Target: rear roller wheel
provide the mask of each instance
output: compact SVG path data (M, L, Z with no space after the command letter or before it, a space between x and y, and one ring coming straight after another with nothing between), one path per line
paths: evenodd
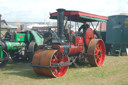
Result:
M52 67L54 64L63 63L68 61L68 57L66 56L62 56L62 55L59 51L55 50L45 50L41 49L39 50L34 54L32 62L33 65L48 66L52 66L50 68L44 67L38 67L34 66L33 68L36 73L40 75L45 75L53 77L60 77L64 75L65 75L66 71L67 73L68 67L68 66L53 67Z
M89 56L88 55L88 60L92 67L93 66L102 66L104 62L105 56L105 47L104 42L100 39L92 39L89 44L87 52Z

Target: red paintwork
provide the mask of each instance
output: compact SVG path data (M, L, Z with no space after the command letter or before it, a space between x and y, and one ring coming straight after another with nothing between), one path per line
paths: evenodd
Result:
M91 40L94 39L94 33L92 29L93 28L88 28L86 31L85 36L85 40L86 46L88 46Z
M62 55L58 50L53 56L51 60L51 65L61 63L67 62L68 61L68 57L67 56L63 56L62 58ZM68 67L69 66L64 66L60 67L53 67L51 68L52 74L56 77L60 77L64 75L65 75L66 71L67 73ZM58 71L58 69L59 69L59 70Z
M83 50L83 46L76 46L73 44L71 44L71 49L70 47L69 55L75 55L81 53Z
M71 43L66 43L69 44L71 46L70 51L69 49L69 54L67 55L75 55L81 53L84 49L84 44L83 37L73 37L73 43L70 44ZM62 54L64 51L64 46L62 45L55 45L54 43L53 48L59 49L59 50Z
M105 56L105 48L104 44L102 40L100 40L97 42L94 52L95 50L95 61L97 64L97 66L102 66L104 62ZM98 53L101 52L101 54Z
M20 36L18 37L22 37L24 36Z
M67 16L69 16L69 13L71 13L71 16L75 16L80 15L90 17L102 19L108 20L108 17L98 15L94 14L87 13L78 11L65 11L64 15ZM57 16L57 12L53 12L55 13L50 13L50 16Z
M73 37L73 44L76 46L83 46L84 40L83 42L83 37Z

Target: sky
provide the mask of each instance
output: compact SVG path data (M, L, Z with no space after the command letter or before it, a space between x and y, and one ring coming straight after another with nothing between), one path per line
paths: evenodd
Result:
M17 22L15 21L24 22L46 22L50 21L49 17L49 13L54 12L59 8L63 8L69 10L75 10L89 13L96 14L104 16L109 16L118 14L123 13L128 13L128 0L0 0L0 14L2 14L2 19L4 19L9 22Z

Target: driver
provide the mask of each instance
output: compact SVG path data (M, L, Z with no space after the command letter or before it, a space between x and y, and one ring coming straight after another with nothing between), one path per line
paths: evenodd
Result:
M90 27L85 21L82 26L78 29L79 34L82 28L83 29L83 33L85 33L88 27L89 28Z

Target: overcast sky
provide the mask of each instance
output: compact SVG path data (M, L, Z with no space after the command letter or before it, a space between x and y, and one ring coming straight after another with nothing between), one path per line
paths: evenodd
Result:
M124 13L128 13L128 0L0 0L0 14L2 14L2 19L5 19L7 21L19 21L26 22L30 21L35 22L33 21L38 22L49 21L49 14L50 12L54 12L59 8L64 8L70 10L77 10L90 13L106 16L115 15L115 14Z

